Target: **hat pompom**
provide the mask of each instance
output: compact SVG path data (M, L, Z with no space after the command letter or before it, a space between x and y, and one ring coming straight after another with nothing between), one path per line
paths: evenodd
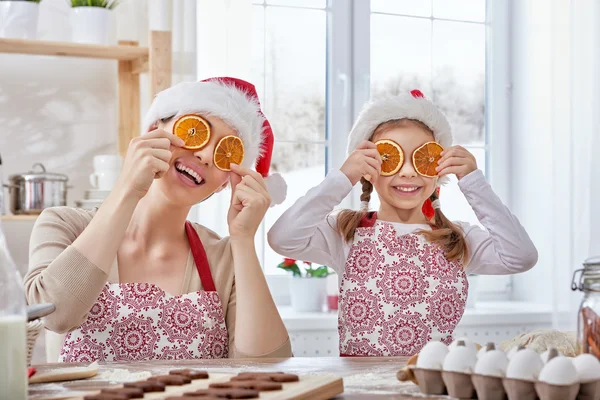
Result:
M283 177L279 173L274 173L265 178L265 182L267 186L267 190L271 198L271 207L282 203L285 201L287 194L287 185Z

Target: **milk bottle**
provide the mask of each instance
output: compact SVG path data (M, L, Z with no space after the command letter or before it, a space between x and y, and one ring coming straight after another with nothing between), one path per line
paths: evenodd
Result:
M25 297L21 278L5 246L0 245L0 399L23 400L27 399L26 336L26 320Z

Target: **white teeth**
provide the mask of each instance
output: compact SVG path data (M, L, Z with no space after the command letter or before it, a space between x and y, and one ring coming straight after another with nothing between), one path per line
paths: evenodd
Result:
M413 192L419 189L419 187L400 187L398 186L394 188L400 191L407 192Z
M178 163L177 165L176 163L176 169L181 172L184 171L194 178L197 184L198 184L202 183L203 179L193 170Z

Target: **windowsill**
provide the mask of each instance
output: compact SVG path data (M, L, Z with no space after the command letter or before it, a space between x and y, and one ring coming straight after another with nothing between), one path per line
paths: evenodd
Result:
M545 324L552 325L552 306L512 301L505 301L489 302L478 302L475 308L466 309L459 326L464 327L493 326L500 326L520 324L534 325ZM289 306L279 306L279 312L286 326L289 331L326 331L337 330L338 323L337 318L337 312L318 312L302 313L296 312Z

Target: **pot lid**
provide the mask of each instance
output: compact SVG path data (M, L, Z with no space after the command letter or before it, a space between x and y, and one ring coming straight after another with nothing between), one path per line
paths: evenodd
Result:
M32 166L32 170L26 173L12 175L9 179L25 180L27 181L36 180L67 181L68 177L63 174L46 172L45 168L42 163L37 163ZM35 171L37 166L41 171Z
M583 262L584 267L600 267L600 256L595 256L587 259Z

